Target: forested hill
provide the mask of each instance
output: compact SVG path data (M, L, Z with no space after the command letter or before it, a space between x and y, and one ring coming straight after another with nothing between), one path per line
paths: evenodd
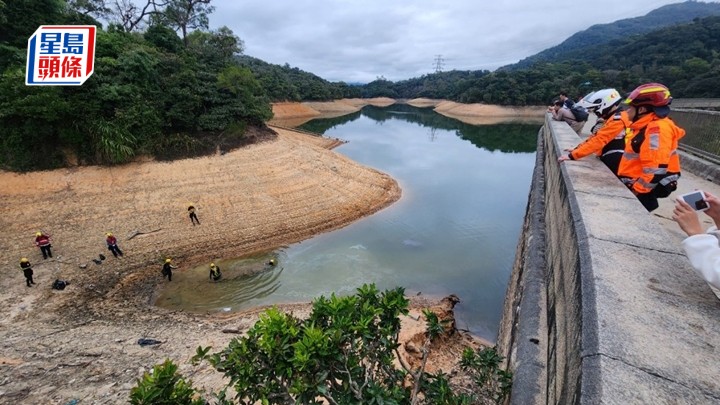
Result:
M288 64L282 65L275 65L247 55L240 55L236 58L240 65L250 69L261 84L270 98L275 101L329 100L334 99L361 97L361 89L357 86L351 86L342 82L329 82L311 73L303 71L296 67L292 67Z
M621 88L627 89L639 81L656 81L668 85L677 97L720 97L720 16L698 19L692 23L665 28L640 36L617 40L609 44L568 53L566 61L587 64L605 76L613 76L622 80L616 81Z
M26 86L24 81L26 48L29 35L40 25L91 24L101 26L84 7L112 3L56 0L13 0L0 3L0 168L15 170L40 170L64 166L73 161L83 164L109 164L125 162L140 154L169 159L213 153L219 148L225 150L244 144L269 133L264 124L272 115L270 101L251 71L237 63L234 56L242 51L243 42L226 26L214 31L208 31L208 16L213 9L205 3L196 3L188 9L186 1L167 1L164 8L152 9L152 14L138 15L142 10L122 7L123 3L115 2L116 9L108 9L106 13L118 16L116 22L98 30L95 51L95 70L93 76L80 87ZM143 17L145 21L142 31L138 27Z
M523 59L517 63L500 68L500 70L514 70L528 67L538 62L560 62L567 59L578 51L583 51L590 48L634 35L647 33L662 28L690 22L697 18L720 15L720 3L708 3L693 1L687 1L682 3L666 5L650 12L644 16L620 20L607 24L594 25L583 31L574 34L558 45L544 50L537 54Z
M511 105L545 105L563 88L576 97L601 88L613 87L625 94L643 82L660 82L668 86L675 97L720 97L720 16L698 19L688 24L669 27L648 33L620 39L603 46L590 46L568 54L567 58L555 63L541 62L522 69L512 70L461 72L443 72L394 83L380 80L370 83L363 88L363 95L367 97L383 96L405 98L423 97L440 98L466 103L485 103Z
M720 97L720 15L635 35L619 37L602 46L590 36L578 34L579 48L565 51L562 58L552 62L538 62L523 68L489 71L448 71L391 83L382 77L361 87L331 82L297 68L270 64L242 54L244 42L225 26L215 31L208 30L208 19L213 10L209 3L184 0L163 0L163 6L147 11L123 8L124 2L52 0L0 0L0 169L39 170L65 166L72 160L82 164L109 164L125 162L142 153L161 158L195 156L239 146L254 139L248 128L261 127L272 116L270 101L328 100L352 97L433 98L460 102L508 105L546 105L563 89L577 97L601 88L613 87L625 94L643 82L661 82L670 87L674 97ZM94 76L81 87L24 86L27 39L39 25L96 24L101 15L112 23L97 30ZM662 20L667 13L680 14L677 7L696 8L720 6L688 1L659 9L649 14Z

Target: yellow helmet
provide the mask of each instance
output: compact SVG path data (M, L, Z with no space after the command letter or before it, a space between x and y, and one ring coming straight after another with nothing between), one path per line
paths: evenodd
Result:
M107 232L106 235L106 236L110 237L108 236L112 236L112 233L111 232Z
M24 257L22 258L21 258L20 262L23 263L28 262L28 259Z
M213 263L210 263L210 267L215 267L217 266Z
M37 236L41 236L42 234L42 233L38 231L38 233L37 231L35 235Z
M166 258L165 261L165 263L170 263L172 260L170 258Z

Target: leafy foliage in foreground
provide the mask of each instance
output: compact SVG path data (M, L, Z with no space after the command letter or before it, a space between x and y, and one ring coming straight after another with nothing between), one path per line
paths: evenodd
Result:
M145 373L142 378L138 381L138 385L131 390L130 401L131 405L204 405L205 401L198 399L194 399L196 392L191 383L186 382L177 372L177 366L167 359L163 364L154 367L151 373Z
M364 285L354 296L321 298L314 301L312 313L304 321L274 308L266 311L244 337L233 339L226 348L210 355L210 348L199 348L194 361L206 360L229 380L227 387L215 395L219 404L323 404L447 404L502 403L509 393L512 375L498 368L502 359L494 349L466 350L460 366L472 376L475 387L462 393L455 393L447 375L426 373L424 369L430 342L443 334L445 325L433 312L425 311L427 332L421 368L411 369L401 360L397 367L400 324L400 315L408 313L408 302L401 287L379 293L374 285ZM175 398L189 398L198 393L188 392L188 386L175 377L175 386L179 392L167 391L169 378L151 378L146 375L133 390L133 396L143 392L146 398L152 393L159 403ZM167 361L154 372L163 375L175 375L171 362ZM236 394L234 398L228 398L228 388L232 388Z

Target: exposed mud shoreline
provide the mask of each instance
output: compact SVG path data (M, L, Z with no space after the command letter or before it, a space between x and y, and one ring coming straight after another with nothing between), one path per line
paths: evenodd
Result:
M366 105L372 105L384 107L400 102L421 108L432 108L439 114L473 125L495 124L505 122L524 122L540 123L544 120L545 106L514 107L480 104L463 104L445 100L437 100L424 98L398 101L388 98L376 98L374 99L346 99L327 102L278 103L273 106L275 116L271 122L281 126L294 127L316 118L330 118L356 112Z

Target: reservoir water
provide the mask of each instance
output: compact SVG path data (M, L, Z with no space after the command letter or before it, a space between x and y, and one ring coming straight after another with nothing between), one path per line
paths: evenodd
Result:
M374 283L381 289L403 286L408 293L441 296L455 294L462 300L455 310L459 327L492 341L496 338L505 293L524 216L535 158L537 133L541 124L514 123L474 126L441 116L430 109L419 109L404 105L394 105L386 108L368 107L357 113L337 118L313 120L300 128L349 141L334 150L360 163L387 173L399 182L403 198L384 210L342 228L269 253L279 261L277 266L254 276L227 278L216 284L207 282L207 265L196 269L198 283L167 285L158 300L157 305L195 311L234 311L262 305L306 301L322 295L351 294L364 283ZM224 261L220 266L229 269L241 265L262 266L270 255Z

